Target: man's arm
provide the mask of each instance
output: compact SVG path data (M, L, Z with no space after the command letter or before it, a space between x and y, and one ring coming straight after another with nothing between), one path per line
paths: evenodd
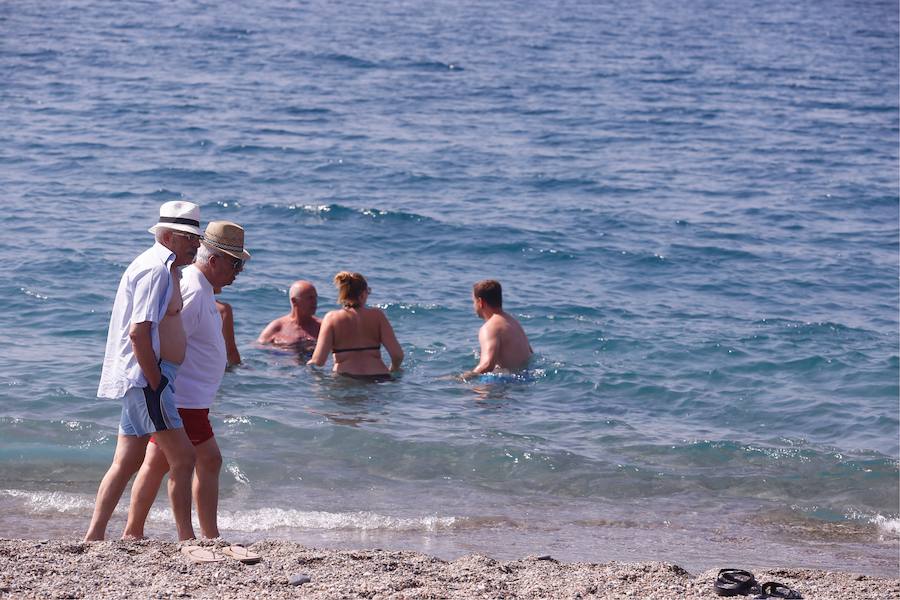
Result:
M178 285L172 278L169 269L161 264L137 273L132 294L134 304L130 317L129 337L135 357L149 386L154 390L158 389L162 377L157 356L152 345L152 323L159 323L164 316L163 298L169 285Z
M162 375L158 363L157 358L152 346L151 331L152 322L148 321L138 323L132 323L129 332L133 352L146 380L151 389L156 390L160 383Z
M496 367L499 354L500 343L498 334L487 323L481 327L479 332L480 352L480 361L472 370L463 374L463 379L467 379L491 371Z
M216 306L222 319L223 327L223 336L225 344L228 366L239 364L242 360L236 344L234 329L233 309L230 304L222 302L216 301Z
M271 344L275 336L281 329L281 318L274 320L267 325L257 338L257 343L262 344Z

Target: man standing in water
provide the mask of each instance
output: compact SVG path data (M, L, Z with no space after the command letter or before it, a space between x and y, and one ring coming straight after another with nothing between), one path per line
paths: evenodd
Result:
M99 485L94 512L84 541L104 540L108 522L129 480L141 466L150 434L155 434L159 446L172 468L168 491L179 540L194 538L191 520L191 477L194 467L195 455L176 408L172 386L179 366L185 358L186 341L181 319L182 297L179 287L180 267L192 263L200 244L199 207L191 202L171 201L161 205L159 222L148 231L155 234L156 244L133 260L121 278L112 311L98 397L118 400L123 404L114 460Z
M311 282L303 280L298 280L292 284L289 293L291 312L272 321L261 333L257 341L261 344L274 344L280 346L288 346L308 354L314 350L321 326L321 320L314 315L317 309L317 290Z
M483 280L473 285L473 304L476 314L486 321L479 330L480 360L474 369L464 374L464 379L495 371L513 372L526 368L533 352L523 328L517 320L502 309L502 288L497 280Z
M175 403L196 454L196 464L193 491L202 536L209 538L219 537L217 522L218 492L222 457L209 421L209 410L214 401L227 365L227 357L221 318L215 304L214 289L231 285L251 255L244 249L244 230L237 224L226 221L213 221L208 224L195 263L184 270L181 291L184 298L183 321L187 339L187 349L175 394ZM143 537L145 522L164 475L170 470L168 456L159 444L159 438L155 436L148 448L146 456L133 486L125 534L130 537Z

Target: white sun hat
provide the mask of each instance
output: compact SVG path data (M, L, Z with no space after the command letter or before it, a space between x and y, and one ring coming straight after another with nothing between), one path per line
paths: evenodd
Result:
M193 234L202 237L202 233L199 227L200 223L200 211L199 206L193 203L185 201L170 201L161 205L160 210L159 222L147 231L155 234L158 229L163 228L181 231Z

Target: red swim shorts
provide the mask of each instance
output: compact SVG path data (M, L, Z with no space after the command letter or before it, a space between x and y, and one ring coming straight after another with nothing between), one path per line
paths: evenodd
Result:
M193 445L197 446L211 439L214 435L208 416L210 409L199 409L177 408L183 423L185 432ZM154 437L150 438L151 443L156 443Z

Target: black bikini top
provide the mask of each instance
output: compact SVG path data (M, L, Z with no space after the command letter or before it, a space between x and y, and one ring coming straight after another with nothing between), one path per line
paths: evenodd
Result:
M380 345L376 346L364 347L355 348L337 349L331 350L334 354L346 352L357 351L376 350L380 350Z

